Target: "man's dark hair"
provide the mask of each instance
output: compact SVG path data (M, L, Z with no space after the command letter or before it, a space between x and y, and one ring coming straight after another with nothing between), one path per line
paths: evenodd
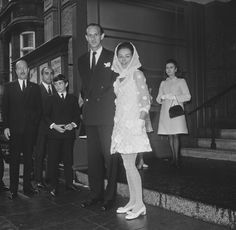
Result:
M17 62L18 64L21 60L22 61L27 65L28 68L28 64L26 60L25 59L21 59L15 63L15 66L17 66Z
M51 69L53 74L54 74L54 71L52 67L50 66L46 66L42 68L41 71L41 75L43 75L45 69Z
M66 78L63 74L59 74L57 75L53 78L53 82L62 81L64 81L66 84L68 81Z
M100 33L101 35L104 34L104 31L101 25L96 23L91 23L87 25L86 30L86 34L87 32L88 27L93 26L95 26L99 28L100 29Z

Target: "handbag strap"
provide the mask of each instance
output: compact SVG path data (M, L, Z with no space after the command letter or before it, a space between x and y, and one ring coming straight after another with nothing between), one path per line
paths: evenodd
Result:
M172 101L170 107L172 106L174 100L176 100L179 106L179 102L176 96L174 94L175 98L176 99L172 99Z

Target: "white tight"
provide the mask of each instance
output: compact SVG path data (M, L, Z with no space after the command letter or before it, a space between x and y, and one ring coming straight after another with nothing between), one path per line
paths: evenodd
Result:
M129 207L134 205L134 207L132 211L135 212L139 211L144 205L142 197L142 185L141 178L136 166L136 159L137 155L136 153L134 154L121 154L123 161L124 166L126 173L127 180L129 189L130 197L129 201L126 205L125 207Z

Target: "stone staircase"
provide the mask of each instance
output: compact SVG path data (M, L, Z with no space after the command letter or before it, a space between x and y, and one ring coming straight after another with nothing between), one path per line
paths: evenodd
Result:
M196 162L200 161L201 163L190 165L185 162L181 169L174 169L162 165L168 164L167 160L155 165L155 160L152 161L155 167L150 166L148 170L143 172L143 196L145 203L156 206L182 214L191 217L209 222L225 226L229 229L236 229L236 209L226 205L221 205L214 203L202 201L199 197L206 196L206 192L210 196L219 200L223 199L222 194L227 194L230 204L236 203L236 198L234 198L234 192L236 188L232 182L236 171L234 164L236 161L236 129L223 129L218 131L216 142L216 150L210 149L211 143L211 139L209 136L198 138L193 142L196 147L186 147L181 149L181 154L184 160ZM119 181L117 189L118 194L125 197L129 197L129 192L127 184ZM79 181L88 186L88 177L86 172L80 171L76 171L76 177ZM193 198L185 195L192 192L192 187L198 191ZM151 184L149 187L144 185L147 178L156 182L146 182L146 185ZM203 161L208 162L206 167L202 167ZM165 151L159 147L158 151ZM158 186L154 185L158 180ZM190 176L196 172L195 176ZM217 194L216 189L220 191ZM222 172L224 172L225 178L224 177ZM222 165L227 165L222 167ZM200 175L198 180L198 175Z
M211 139L210 137L200 138L196 138L196 140L197 146L193 148L190 147L181 149L181 155L187 157L203 158L208 159L219 160L232 161L236 162L236 129L220 129L218 133L216 140L215 138L216 145L216 149L211 149Z

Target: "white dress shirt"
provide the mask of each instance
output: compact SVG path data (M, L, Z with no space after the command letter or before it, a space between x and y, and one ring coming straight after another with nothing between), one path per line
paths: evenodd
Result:
M42 82L43 85L49 94L48 89L49 86L50 88L52 93L52 88L51 84L47 84L44 82Z
M96 59L95 63L97 64L97 62L101 54L103 47L101 46L98 50L94 51L90 50L90 69L92 66L92 60L93 52L96 52L95 59Z
M20 85L21 90L23 91L23 81L25 81L25 87L27 87L27 80L25 79L26 80L18 79L18 81Z
M62 94L63 94L65 100L67 93L68 92L62 92L62 93L58 93L61 98L62 98Z

